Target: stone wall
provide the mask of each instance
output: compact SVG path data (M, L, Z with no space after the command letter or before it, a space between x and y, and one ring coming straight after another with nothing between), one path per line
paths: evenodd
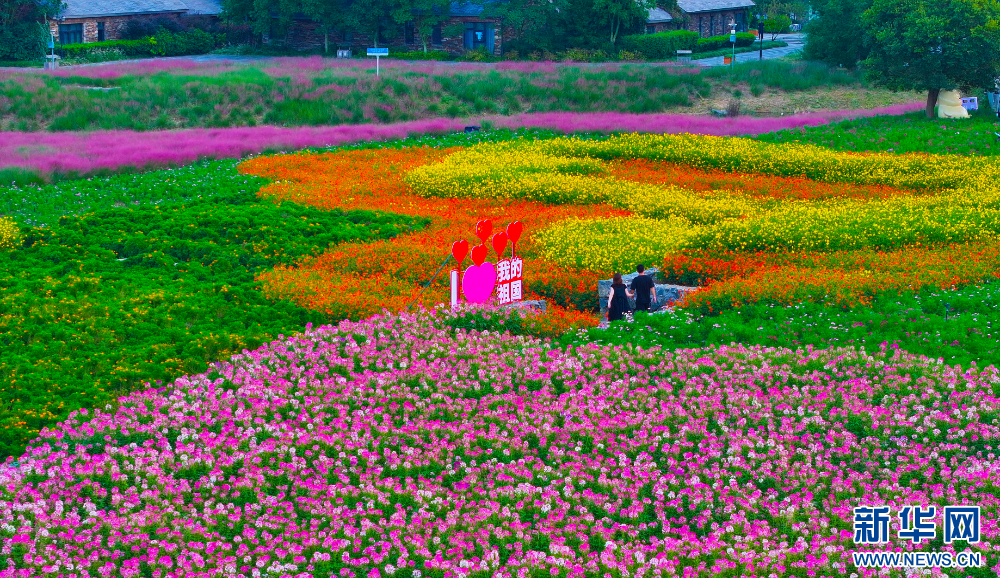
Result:
M442 34L441 43L437 44L428 41L428 50L443 50L453 54L460 54L466 51L464 44L464 24L469 23L480 23L485 22L494 24L494 54L498 56L502 53L502 44L503 40L498 19L475 17L454 17L442 25ZM322 28L314 22L307 20L295 20L288 29L287 42L289 46L299 50L316 50L324 47L324 36ZM354 32L345 39L341 33L331 33L329 38L330 52L334 51L338 48L352 48L356 50L374 46L371 35ZM402 25L383 32L385 41L379 41L379 46L403 47L414 51L423 50L423 45L415 34L412 42L406 43ZM456 25L463 25L463 33L451 36L444 35L448 28Z
M738 21L737 13L743 13L742 27L744 30L737 31L745 31L747 25L749 21L749 14L745 9L727 10L689 14L686 15L687 22L685 24L687 30L695 32L700 32L702 37L708 37L726 34L730 33L730 24Z
M105 40L120 40L125 27L128 21L149 18L151 15L127 15L125 16L115 16L88 18L67 18L60 22L49 20L49 29L58 41L59 35L59 24L83 24L83 43L98 42L98 23L104 23ZM156 17L168 17L179 18L179 14L157 14Z

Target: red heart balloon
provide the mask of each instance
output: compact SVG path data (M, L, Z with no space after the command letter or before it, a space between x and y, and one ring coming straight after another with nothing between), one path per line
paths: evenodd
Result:
M517 244L521 235L523 230L523 224L519 221L515 221L507 225L506 231L506 235L512 244Z
M477 267L481 265L485 260L488 254L488 249L485 244L481 244L472 248L471 252L471 256L473 261Z
M451 251L452 251L452 255L456 261L460 264L468 254L469 248L468 241L463 239L453 243Z
M477 221L475 233L484 244L488 241L492 232L493 228L492 222L488 219Z
M492 240L492 245L499 258L502 258L507 246L507 234L502 231L493 235Z

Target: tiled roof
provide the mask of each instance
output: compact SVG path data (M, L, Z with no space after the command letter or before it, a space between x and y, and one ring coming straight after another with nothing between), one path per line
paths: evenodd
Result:
M668 12L657 7L649 9L647 21L649 23L656 23L669 22L673 20L672 15Z
M221 0L181 0L189 9L187 14L193 14L216 15L221 14L222 10L222 4Z
M686 13L693 13L741 8L745 8L755 6L754 0L678 0L678 5L680 9Z
M484 11L484 7L482 4L461 2L451 2L449 9L449 15L454 16L479 16Z
M169 13L212 14L219 14L221 10L221 0L66 0L66 8L60 15L65 18L79 18L124 15Z

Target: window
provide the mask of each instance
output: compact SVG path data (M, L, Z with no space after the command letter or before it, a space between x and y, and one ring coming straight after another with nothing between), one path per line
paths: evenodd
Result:
M59 24L59 42L64 45L69 44L77 44L83 42L83 26L82 22L77 24Z
M407 22L404 26L404 42L407 44L413 44L415 41L414 24L411 20L411 22Z
M492 54L494 50L494 42L493 25L490 23L480 22L466 23L464 39L464 47L469 50L485 49L488 53Z
M699 28L698 32L700 37L704 37L704 17L699 17Z
M105 22L97 22L97 41L102 42L106 40L105 33Z
M433 27L432 32L432 45L439 46L442 44L442 29L440 24L438 24Z
M656 33L656 26L654 25L647 25L646 28L646 34L652 34Z

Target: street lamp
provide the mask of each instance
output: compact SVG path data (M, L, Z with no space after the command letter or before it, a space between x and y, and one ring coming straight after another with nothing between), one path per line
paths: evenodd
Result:
M763 47L764 21L763 14L758 14L758 34L760 42L759 47L759 60L763 60L762 55Z
M730 41L733 45L733 57L731 63L731 69L734 67L735 61L736 33L736 25L735 21L730 24L731 28Z

